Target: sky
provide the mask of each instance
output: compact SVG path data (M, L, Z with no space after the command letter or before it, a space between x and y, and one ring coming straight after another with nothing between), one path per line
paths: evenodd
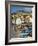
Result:
M11 5L10 11L11 13L15 13L20 10L22 10L26 12L27 10L27 12L31 12L32 11L32 7L27 7L21 6L13 5L12 7Z

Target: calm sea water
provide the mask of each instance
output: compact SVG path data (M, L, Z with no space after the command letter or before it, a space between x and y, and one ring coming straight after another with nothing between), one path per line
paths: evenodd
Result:
M27 30L23 30L20 34L20 37L23 38L28 37L31 32L32 34L32 28L28 28Z

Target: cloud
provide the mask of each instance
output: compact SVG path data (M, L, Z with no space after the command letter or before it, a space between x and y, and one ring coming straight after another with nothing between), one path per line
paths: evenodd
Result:
M11 13L19 11L19 10L27 12L31 12L32 11L32 7L25 7L17 6L13 6L10 8L11 12Z

